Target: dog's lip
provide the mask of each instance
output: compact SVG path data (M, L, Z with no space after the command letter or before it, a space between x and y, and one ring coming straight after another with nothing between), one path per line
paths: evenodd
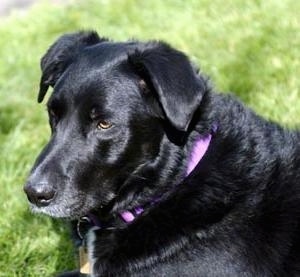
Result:
M112 212L112 208L114 204L117 195L112 192L104 196L107 197L102 197L102 201L97 203L97 206L88 206L92 203L95 203L95 199L87 199L77 202L70 203L70 201L63 201L60 197L60 201L58 203L57 199L47 206L43 207L39 207L34 204L29 203L29 207L32 212L38 214L46 215L51 217L56 218L62 219L70 221L76 220L77 221L81 219L82 217L92 215L96 216L100 220L106 221L113 217ZM70 205L63 204L64 202Z
M51 205L44 207L39 207L31 203L29 205L30 211L36 214L40 214L49 216L53 218L56 218L68 220L78 220L85 215L89 213L90 209L84 208L83 206L74 208L70 207L61 207L57 205Z

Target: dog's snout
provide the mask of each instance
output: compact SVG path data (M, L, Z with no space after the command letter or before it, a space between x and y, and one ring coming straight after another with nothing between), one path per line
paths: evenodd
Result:
M45 206L49 205L52 200L53 200L56 193L56 190L46 182L34 183L29 182L25 185L24 190L27 195L28 200L33 204L34 204L39 207Z

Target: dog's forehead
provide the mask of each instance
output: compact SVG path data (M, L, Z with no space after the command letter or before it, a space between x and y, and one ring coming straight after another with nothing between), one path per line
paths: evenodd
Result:
M111 84L111 80L115 78L120 72L118 70L117 65L127 61L129 55L131 54L143 45L142 43L132 42L123 42L119 43L113 42L103 42L93 46L87 47L81 51L75 59L73 63L70 67L69 74L70 79L73 83L77 84L81 83L83 85L103 81L101 82L109 81Z
M124 86L124 82L126 82L122 77L116 66L126 60L127 60L129 54L134 52L140 45L135 42L118 43L108 42L104 42L91 47L85 48L76 58L57 83L53 94L59 98L65 98L64 96L68 95L66 100L67 102L79 99L81 100L87 97L93 96L91 99L99 98L113 98L118 97L121 101L122 95L121 91L125 91ZM133 85L127 82L126 84L129 92L133 91L128 88Z
M78 56L78 63L84 64L90 67L94 67L101 68L105 69L111 66L127 59L128 55L132 53L143 45L142 43L132 42L103 42L101 43L87 47L80 52Z

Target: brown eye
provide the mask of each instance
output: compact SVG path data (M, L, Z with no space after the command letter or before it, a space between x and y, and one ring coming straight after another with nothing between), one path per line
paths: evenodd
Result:
M106 121L100 121L97 126L98 129L108 129L113 126L112 125L112 124Z
M53 110L55 109L48 109L49 115L53 117L57 117L57 115L55 111Z
M54 109L48 109L49 117L50 122L53 127L56 126L59 120L58 112Z

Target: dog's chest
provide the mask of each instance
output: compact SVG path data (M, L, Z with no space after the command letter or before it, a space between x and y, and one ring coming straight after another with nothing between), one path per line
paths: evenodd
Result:
M85 244L85 249L80 251L85 252L79 254L80 258L80 272L84 274L88 274L92 277L95 276L93 272L93 270L96 258L94 256L95 250L94 252L95 247L96 237L95 231L101 228L94 226L96 227L91 228L87 234L86 233Z

